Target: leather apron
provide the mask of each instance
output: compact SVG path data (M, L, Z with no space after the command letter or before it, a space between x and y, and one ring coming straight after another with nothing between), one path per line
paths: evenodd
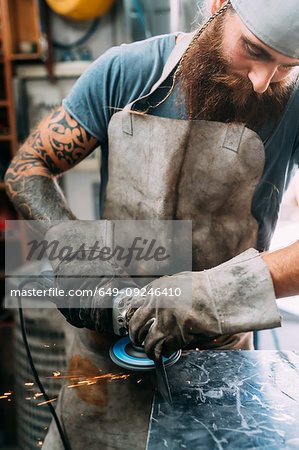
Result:
M191 219L193 226L192 234L193 270L200 270L212 267L229 259L250 247L256 247L257 242L258 224L251 214L251 202L256 187L262 175L265 159L264 145L258 135L242 125L163 118L134 112L132 109L136 101L111 117L108 131L109 139L109 180L106 193L104 218L117 220L124 219ZM91 385L73 388L63 387L58 401L57 410L73 450L90 449L145 449L153 392L153 387L149 375L128 372L115 366L109 356L109 347L116 337L111 335L98 335L91 331L74 329L74 340L69 349L69 374L80 373L84 379L110 373L130 375L127 379L121 378L110 381L108 376ZM199 342L195 347L204 348L235 349L252 349L251 332L232 336L225 336L204 345ZM153 87L149 95L137 100L146 100L166 79L175 67L192 39L192 35L186 35L175 47L167 62L160 79ZM57 450L62 448L56 426L52 423L43 448Z

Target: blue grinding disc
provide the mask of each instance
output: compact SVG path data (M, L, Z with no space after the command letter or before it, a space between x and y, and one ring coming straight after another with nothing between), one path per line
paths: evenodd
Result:
M121 339L111 346L109 352L111 358L114 363L123 368L131 370L140 371L148 371L155 370L154 360L149 359L142 349L137 347L133 346L131 341L128 336ZM179 350L173 354L168 358L163 357L165 367L170 366L176 362L181 356L181 351Z

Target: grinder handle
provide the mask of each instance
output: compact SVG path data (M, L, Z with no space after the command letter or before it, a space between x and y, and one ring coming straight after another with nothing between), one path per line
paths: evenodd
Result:
M112 303L112 318L113 330L115 334L120 336L124 336L128 335L128 330L126 324L126 315L131 305L132 296L128 296L128 291L134 289L129 287L128 287L119 291L118 295L113 298Z

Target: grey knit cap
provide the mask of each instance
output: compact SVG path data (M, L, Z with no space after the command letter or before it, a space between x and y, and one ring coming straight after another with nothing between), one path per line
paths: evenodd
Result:
M232 6L242 21L253 34L265 44L272 48L272 49L289 57L299 59L299 0L231 0Z

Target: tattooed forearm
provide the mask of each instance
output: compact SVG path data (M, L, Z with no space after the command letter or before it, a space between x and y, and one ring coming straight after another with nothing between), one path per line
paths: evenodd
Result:
M55 179L36 175L31 176L33 177L25 177L19 181L19 193L11 197L15 207L25 219L44 220L42 221L49 222L54 220L60 220L75 219L75 217L68 206L62 192Z
M7 193L17 210L27 219L58 220L71 219L75 218L70 210L56 181L55 176L71 168L83 159L97 147L97 140L93 137L73 119L69 115L64 108L60 107L39 125L37 129L27 140L21 148L6 172L5 179Z

